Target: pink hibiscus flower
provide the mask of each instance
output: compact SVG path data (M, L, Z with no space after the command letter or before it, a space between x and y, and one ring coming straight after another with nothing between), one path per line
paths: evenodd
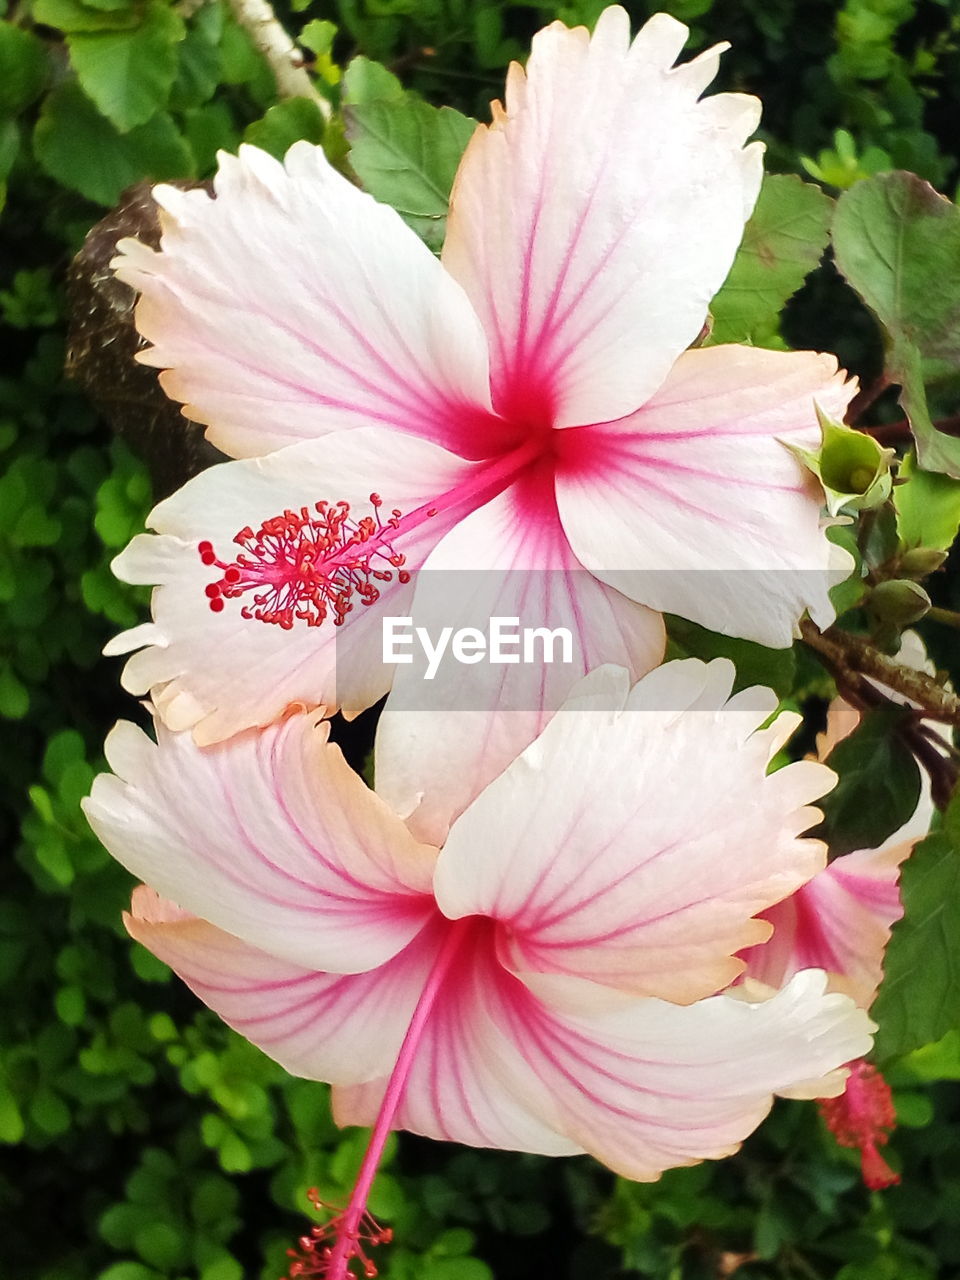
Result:
M161 252L124 241L117 273L142 293L136 319L166 389L235 461L210 469L152 512L154 535L137 538L115 564L124 580L156 585L153 621L117 639L111 653L143 647L126 665L126 688L152 696L165 723L209 743L276 718L292 702L358 712L388 691L395 669L381 660L381 618L417 614L419 570L493 570L489 599L505 617L524 612L575 631L579 657L553 707L582 672L607 660L642 675L663 657L662 609L773 646L787 646L804 609L822 624L831 620L820 491L782 441L813 448L818 437L813 401L840 416L852 393L830 356L729 346L689 349L730 266L761 181L761 145L744 145L759 121L756 99L729 93L700 98L717 71L719 47L674 67L688 30L665 14L651 19L631 44L627 14L613 7L602 13L593 35L555 23L536 35L527 70L514 66L490 127L478 126L457 174L442 260L437 260L394 211L376 203L331 167L319 148L297 143L283 165L251 147L221 158L215 193L157 188L165 226ZM336 652L337 622L350 639Z
M731 698L732 665L689 661L665 665L630 690L625 672L607 666L586 679L537 740L447 826L441 848L417 840L398 815L349 769L317 714L299 714L206 750L159 725L157 745L131 725L118 725L106 747L117 776L100 776L85 807L92 825L114 855L152 887L137 889L126 926L232 1026L295 1074L333 1083L336 1119L375 1128L350 1206L310 1246L318 1273L343 1278L351 1257L363 1257L364 1242L384 1238L365 1216L365 1202L386 1136L393 1127L468 1144L561 1155L588 1151L626 1177L651 1181L664 1169L730 1154L768 1112L774 1091L806 1096L836 1093L843 1081L835 1069L869 1048L869 1021L847 996L826 993L823 972L801 973L772 998L756 1001L723 991L742 967L733 953L770 932L754 915L810 878L823 865L823 845L799 836L818 816L808 805L834 777L822 764L801 761L766 777L767 761L796 723L792 715L759 729L777 707L773 693L754 689ZM381 751L378 772L386 777L398 763ZM446 780L423 778L442 799Z

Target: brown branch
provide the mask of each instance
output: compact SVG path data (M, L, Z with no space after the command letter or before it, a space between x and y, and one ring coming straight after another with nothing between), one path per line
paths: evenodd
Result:
M825 664L853 692L870 705L874 705L876 693L868 679L877 681L918 705L924 718L960 727L960 697L946 689L927 673L906 667L877 649L865 638L831 627L822 633L809 618L800 623L801 634L805 643L825 660Z
M960 724L960 700L926 673L905 667L876 649L861 637L832 628L822 633L809 619L801 621L802 637L834 678L840 695L862 713L891 702L872 681L877 681L921 706L910 710L895 731L929 776L933 802L941 811L947 807L957 783L957 752L922 722L925 718L955 725Z

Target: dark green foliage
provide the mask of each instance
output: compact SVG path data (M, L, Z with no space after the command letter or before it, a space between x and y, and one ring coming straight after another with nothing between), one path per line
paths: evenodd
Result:
M144 179L208 179L217 149L249 140L279 155L298 137L322 142L334 160L346 162L343 132L308 101L278 102L272 74L222 0L196 5L153 0L23 0L0 23L0 718L5 745L0 790L0 1219L2 1280L277 1280L304 1216L308 1186L341 1203L361 1157L364 1135L334 1128L324 1087L292 1079L218 1022L121 928L130 880L92 838L76 806L101 764L101 741L116 717L139 715L99 651L110 635L142 618L143 597L111 578L108 561L141 525L151 497L146 473L64 375L64 273L87 230L128 186ZM400 1140L376 1185L371 1208L392 1222L399 1240L382 1263L386 1280L524 1280L531 1276L597 1280L625 1274L685 1280L715 1277L722 1254L748 1254L738 1276L932 1280L960 1267L960 1109L954 1086L928 1082L960 1079L960 1055L948 1039L897 1067L902 1127L893 1140L905 1184L882 1198L860 1188L854 1158L827 1139L808 1104L784 1103L738 1159L668 1175L655 1187L618 1183L588 1160L550 1161ZM717 305L714 339L838 348L857 372L877 371L881 339L871 317L829 268L800 288L823 251L830 201L801 172L837 191L874 172L907 167L947 191L957 182L954 123L960 107L960 19L951 5L909 0L672 0L663 6L694 26L694 48L729 38L722 86L761 94L772 171L738 266ZM314 61L319 89L336 105L346 100L355 170L372 191L393 202L435 248L442 238L443 200L475 116L484 120L510 58L523 58L532 32L549 20L593 21L601 0L337 0L332 6L294 0L281 15ZM919 919L894 940L885 1051L893 1054L943 1030L957 993L919 1010L903 1000L909 976L934 950L929 901L954 874L949 830L926 843L909 877ZM741 684L772 683L784 697L829 692L829 679L802 653L772 653L677 623L671 637L683 652L733 657ZM906 486L897 507L904 546L945 547L956 527L954 482L929 477ZM847 208L900 180L885 177L842 197ZM389 106L410 89L424 100L401 119ZM635 23L660 6L630 3Z
M909 748L897 731L909 718L910 712L902 707L890 704L867 713L852 734L837 745L830 755L830 766L839 776L837 787L819 802L825 816L822 833L834 854L838 855L858 849L877 849L886 839L907 822L916 809L921 787L920 770Z

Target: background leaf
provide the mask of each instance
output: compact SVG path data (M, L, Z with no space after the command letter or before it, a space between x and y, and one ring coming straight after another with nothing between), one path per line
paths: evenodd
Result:
M864 716L855 730L835 747L829 757L828 764L839 776L837 787L818 802L824 813L824 822L815 833L826 840L833 856L857 850L877 848L912 816L919 800L921 785L919 768L911 752L896 733L897 728L911 712L902 706L888 705L872 710Z
M184 39L185 29L182 17L161 0L155 0L143 10L139 25L130 30L72 33L68 40L71 60L82 88L100 111L123 133L145 123L166 106L177 70L178 43Z
M46 99L34 133L34 144L37 157L47 172L64 184L92 200L106 206L114 204L127 187L147 177L157 180L193 176L192 154L169 116L162 113L123 135L100 114L78 86L66 81Z
M346 108L346 132L351 145L350 162L364 186L375 198L394 207L430 247L437 251L443 243L450 190L464 149L476 127L476 122L450 108L436 108L409 96L403 99L376 100Z
M960 1025L960 799L954 799L945 817L943 828L920 843L902 869L900 883L905 915L894 927L885 958L883 983L870 1012L879 1025L875 1047L879 1061L906 1053L940 1038Z
M931 419L924 384L923 358L940 361L960 370L960 209L911 172L895 172L877 175L856 185L839 198L833 222L832 235L836 265L884 327L888 342L885 372L901 389L900 400L913 428L921 467L960 477L960 441L937 430Z
M793 175L768 175L765 179L756 206L744 232L744 237L726 281L710 305L713 324L710 343L749 343L766 346L777 333L778 318L785 302L798 290L819 261L827 244L833 202L817 187Z

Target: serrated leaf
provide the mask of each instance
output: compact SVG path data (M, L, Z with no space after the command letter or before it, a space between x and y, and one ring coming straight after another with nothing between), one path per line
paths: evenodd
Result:
M905 548L925 547L947 551L952 546L960 526L960 481L938 472L930 472L919 469L913 455L909 454L902 462L899 473L900 480L905 482L894 487L893 494L898 534Z
M306 98L292 98L281 102L268 110L262 119L251 124L245 131L244 140L268 152L281 161L289 149L296 141L305 140L317 144L322 140L325 128L325 119L316 103Z
M14 26L7 22L0 22L0 114L15 114L33 102L41 93L48 77L48 62L44 45L33 33Z
M177 71L177 45L185 36L184 20L162 0L154 0L143 12L139 25L127 31L72 32L68 37L71 61L83 90L101 112L123 133L145 123L166 106Z
M777 331L777 320L786 301L800 288L809 272L817 266L827 244L833 201L818 188L793 175L767 175L754 211L746 226L743 240L727 279L711 304L712 323L711 344L748 342L760 345Z
M931 420L924 384L922 364L924 358L943 361L952 368L960 368L960 209L915 175L898 171L879 175L858 184L839 198L831 230L837 267L884 327L888 339L886 375L901 388L900 401L909 419L916 440L920 466L960 478L960 440L938 431Z
M401 100L374 101L346 108L346 132L351 145L350 162L367 191L380 201L392 206L432 249L437 250L443 243L450 191L463 152L477 123L449 107L438 109L411 97Z
M834 856L856 850L877 848L913 815L920 797L921 781L919 769L913 754L898 735L897 728L911 712L900 705L886 705L868 712L854 731L833 749L827 763L840 777L836 788L818 802L824 813L824 821L815 833L825 838Z
M343 101L345 105L356 106L376 101L390 100L401 101L405 98L405 91L399 79L380 63L359 55L350 61L344 73L343 84Z
M905 916L894 926L884 959L884 980L870 1013L879 1026L875 1044L878 1061L901 1055L940 1039L960 1024L960 799L953 800L941 830L921 841L903 867L900 884Z
M54 178L93 201L109 207L115 204L124 189L143 179L159 180L193 176L193 163L190 151L170 117L160 113L144 124L123 135L101 115L77 85L67 82L60 86L46 99L34 132L34 149L40 164Z

